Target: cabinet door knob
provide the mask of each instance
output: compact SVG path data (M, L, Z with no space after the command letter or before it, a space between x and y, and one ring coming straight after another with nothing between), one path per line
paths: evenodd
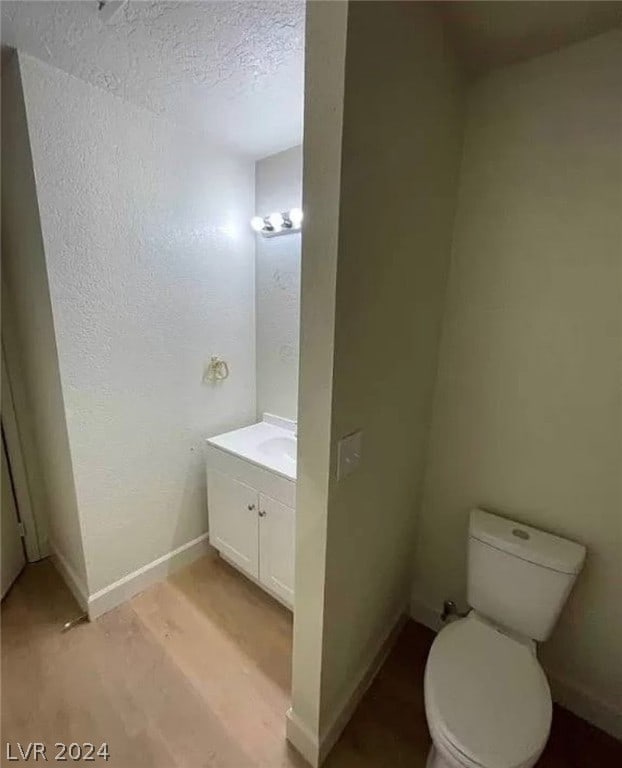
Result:
M264 517L266 516L266 512L263 510L258 510L260 511L258 513L260 517Z
M251 511L255 510L255 505L253 504L249 504L248 506L248 510Z

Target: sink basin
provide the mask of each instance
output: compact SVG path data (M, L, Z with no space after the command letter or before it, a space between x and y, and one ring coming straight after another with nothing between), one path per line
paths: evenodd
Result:
M284 459L295 464L296 460L297 446L297 440L293 437L276 437L270 438L258 444L258 450L269 457Z
M278 474L289 480L296 480L297 442L294 432L295 425L292 421L292 428L281 427L282 419L278 419L278 423L273 423L267 420L239 429L212 437L207 440L208 445L225 451Z

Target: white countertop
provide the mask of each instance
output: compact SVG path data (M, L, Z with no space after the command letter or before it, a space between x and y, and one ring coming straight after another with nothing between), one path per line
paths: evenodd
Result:
M296 481L297 443L295 429L295 423L265 414L264 420L252 425L215 436L207 439L208 445L223 450L280 475L290 480Z

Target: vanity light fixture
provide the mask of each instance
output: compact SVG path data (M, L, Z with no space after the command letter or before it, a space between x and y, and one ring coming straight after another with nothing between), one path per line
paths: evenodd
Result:
M251 220L251 226L254 231L261 234L265 237L272 237L301 231L303 216L303 211L299 208L294 208L288 211L274 212L264 217L258 216L254 216Z

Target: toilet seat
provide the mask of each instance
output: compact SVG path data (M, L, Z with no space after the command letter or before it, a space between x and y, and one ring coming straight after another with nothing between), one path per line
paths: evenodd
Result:
M547 681L530 644L509 637L472 612L466 619L454 622L442 630L433 643L426 666L424 687L427 718L434 741L449 753L459 766L467 768L519 768L533 764L545 746L549 734L552 715L551 697Z
M432 739L437 748L442 750L446 759L449 755L452 761L452 768L454 765L458 768L483 768L482 764L475 761L459 750L456 745L452 742L442 730L431 725L430 728Z

